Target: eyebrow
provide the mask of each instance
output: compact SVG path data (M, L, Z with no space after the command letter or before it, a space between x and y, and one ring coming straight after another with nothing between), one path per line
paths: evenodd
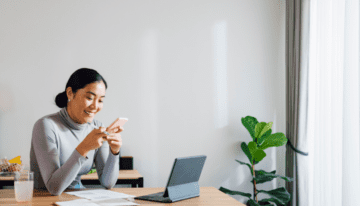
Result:
M96 94L90 91L86 92L89 93L95 96L98 96ZM102 96L100 97L104 97L106 96Z

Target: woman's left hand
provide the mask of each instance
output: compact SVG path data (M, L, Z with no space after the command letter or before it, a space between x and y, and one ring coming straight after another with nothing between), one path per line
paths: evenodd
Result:
M107 131L111 134L108 136L107 135L107 140L110 147L112 153L114 154L118 154L122 145L122 139L120 133L121 131L122 133L123 129L122 127L117 127L113 129L112 129L109 131Z

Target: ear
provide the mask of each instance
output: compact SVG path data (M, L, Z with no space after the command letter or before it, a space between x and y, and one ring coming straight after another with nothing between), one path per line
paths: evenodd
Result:
M69 100L72 100L74 97L74 93L73 95L72 89L73 88L70 87L66 88L66 94Z

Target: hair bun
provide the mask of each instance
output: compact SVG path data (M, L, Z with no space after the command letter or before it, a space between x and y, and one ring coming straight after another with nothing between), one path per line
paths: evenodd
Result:
M56 105L60 108L63 108L67 106L68 99L65 91L61 93L60 93L56 96L55 101Z

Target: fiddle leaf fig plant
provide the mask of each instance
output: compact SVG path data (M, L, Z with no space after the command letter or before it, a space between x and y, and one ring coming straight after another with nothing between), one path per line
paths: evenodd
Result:
M220 191L230 195L239 195L244 196L250 198L247 202L247 206L259 206L263 205L270 206L279 206L286 205L290 201L291 197L289 192L283 187L268 191L262 190L258 190L256 186L263 183L271 181L276 178L282 179L286 181L293 181L293 179L289 177L281 176L276 174L276 170L269 172L262 170L255 170L255 165L262 161L266 156L265 149L272 147L277 147L282 146L286 144L288 140L283 133L276 133L272 134L272 122L267 123L265 122L259 122L255 117L249 116L244 117L240 120L244 126L248 131L252 139L247 145L244 141L240 145L242 150L245 154L249 160L250 164L236 160L239 164L244 165L248 167L252 177L251 183L253 184L253 194L237 191L233 191L223 187L220 187ZM257 196L260 192L270 197L260 200L259 201Z

